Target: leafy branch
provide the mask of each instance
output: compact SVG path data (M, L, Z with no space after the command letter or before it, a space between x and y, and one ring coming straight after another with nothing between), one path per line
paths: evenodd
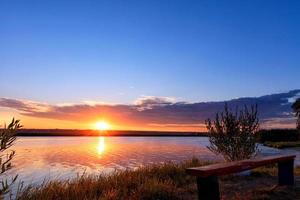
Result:
M7 126L5 123L4 128L0 129L0 168L1 166L0 172L0 176L2 176L3 178L4 173L8 171L12 167L11 162L15 154L15 151L9 149L14 143L16 139L16 134L17 130L21 128L20 121L18 120L12 119L11 123ZM9 187L16 181L17 177L17 175L12 178L10 182L9 183L7 179L2 178L0 181L0 197L1 197L8 192L9 192Z

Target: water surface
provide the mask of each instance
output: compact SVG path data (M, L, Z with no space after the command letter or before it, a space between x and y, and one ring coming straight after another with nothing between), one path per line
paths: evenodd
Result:
M44 180L61 179L73 178L84 173L109 173L115 170L132 169L145 165L155 163L162 163L168 161L172 161L177 162L187 160L196 157L205 160L221 160L222 158L213 154L205 147L209 145L208 138L204 137L19 137L14 148L16 151L16 155L13 161L14 168L8 174L19 174L19 180L23 180L25 184L31 183L35 184L40 183ZM260 147L261 153L266 155L295 153L300 155L299 151L293 150L280 150L264 147ZM300 165L299 155L298 157L296 163Z

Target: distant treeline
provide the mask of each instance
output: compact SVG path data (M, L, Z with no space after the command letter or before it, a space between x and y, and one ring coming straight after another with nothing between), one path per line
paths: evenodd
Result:
M98 130L88 130L66 129L20 129L17 133L18 136L99 136L103 135L110 136L208 136L208 132L192 132L160 131L146 131L110 130L102 132ZM261 143L268 141L274 142L289 141L295 141L300 140L300 133L295 129L273 129L269 130L260 130L257 137L257 141Z
M65 129L20 129L17 133L18 136L102 136L100 135L107 136L207 136L207 132L184 132L158 131L138 131L116 130L111 130L100 132L102 131L96 130L87 130Z
M269 142L277 142L292 141L296 141L300 140L300 132L295 129L272 129L270 130L263 130L259 131L258 138L258 142L262 143Z

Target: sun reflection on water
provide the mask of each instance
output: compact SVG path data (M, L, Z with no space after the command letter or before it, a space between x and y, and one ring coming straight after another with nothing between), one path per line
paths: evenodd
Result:
M97 152L99 155L103 154L105 150L105 138L102 136L101 135L98 139Z

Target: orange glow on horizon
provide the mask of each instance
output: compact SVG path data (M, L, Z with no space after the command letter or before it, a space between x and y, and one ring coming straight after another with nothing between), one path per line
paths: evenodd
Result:
M177 126L172 124L168 124L160 123L162 124L149 123L146 121L140 121L129 118L119 118L106 112L105 118L101 118L92 116L85 115L81 120L57 119L37 118L36 117L24 116L17 112L13 110L9 109L0 109L1 116L0 123L0 127L6 123L7 125L11 120L13 118L21 120L21 124L23 125L23 129L71 129L86 130L90 129L97 130L103 134L109 134L105 131L114 130L127 130L156 131L174 131L187 132L206 131L206 128L199 123L199 127L195 126L196 125L189 126L189 124Z

